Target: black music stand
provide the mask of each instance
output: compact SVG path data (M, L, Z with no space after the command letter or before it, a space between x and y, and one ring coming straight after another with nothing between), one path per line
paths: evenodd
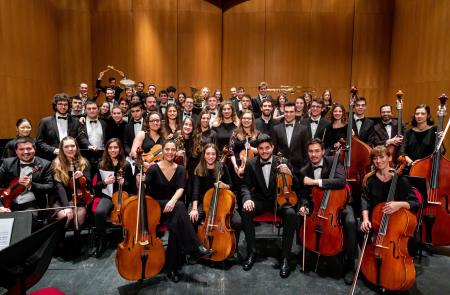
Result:
M62 219L46 226L35 232L29 236L19 241L0 251L0 285L8 290L8 294L26 294L26 290L30 288L34 285L41 279L48 267L52 258L54 249L59 239L63 236L63 232L66 219Z

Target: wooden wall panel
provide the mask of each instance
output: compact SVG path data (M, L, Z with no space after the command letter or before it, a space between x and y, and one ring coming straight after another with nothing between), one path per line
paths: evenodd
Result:
M19 117L28 117L32 122L35 135L40 118L49 113L51 98L56 91L60 91L60 82L57 38L58 30L56 19L56 9L50 1L31 1L19 0L15 1L1 0L0 5L0 44L0 88L2 90L2 117L0 121L0 138L9 138L15 136L15 123Z

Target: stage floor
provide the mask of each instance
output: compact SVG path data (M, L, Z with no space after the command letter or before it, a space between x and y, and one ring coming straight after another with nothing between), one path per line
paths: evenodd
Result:
M113 248L107 251L101 259L83 256L71 261L66 261L60 257L53 258L49 268L42 279L32 290L36 290L46 287L56 287L68 294L80 295L85 294L188 294L282 294L347 294L349 288L340 277L332 272L333 261L320 260L318 274L310 270L306 273L300 272L299 259L299 247L294 245L292 263L295 268L288 279L280 279L279 272L278 256L280 243L275 237L266 239L258 239L258 248L262 252L254 266L249 272L243 271L240 263L220 263L213 265L207 261L194 265L185 265L183 269L184 279L178 283L174 283L166 279L163 274L156 277L162 281L144 286L139 286L121 278L117 271L115 264L115 252ZM417 278L414 287L407 294L450 294L450 248L440 248L437 254L424 253L421 263L416 263ZM365 282L359 279L356 294L377 294L369 288ZM257 238L262 234L271 234L271 225L262 225L257 227ZM241 253L245 254L245 244L241 233L239 248ZM310 269L315 267L315 256L308 256L308 260L312 262Z

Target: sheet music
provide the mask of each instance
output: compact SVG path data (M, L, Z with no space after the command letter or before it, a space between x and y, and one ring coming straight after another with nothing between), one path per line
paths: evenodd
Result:
M113 184L109 184L104 188L102 189L102 193L110 197L112 197L113 193ZM101 177L103 180L107 178L108 176L113 175L114 175L114 171L107 171L99 169Z
M128 161L129 162L132 169L132 175L135 175L135 171L136 167L135 166L135 162L132 157L128 156L126 157L126 161Z
M14 220L14 218L3 218L1 219L0 220L0 250L1 250L9 246L10 244L11 237Z

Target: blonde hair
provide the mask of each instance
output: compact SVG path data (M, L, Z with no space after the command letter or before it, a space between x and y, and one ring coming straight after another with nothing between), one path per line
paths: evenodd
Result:
M52 164L54 172L54 180L60 182L64 185L67 186L69 182L70 178L69 173L68 173L71 169L71 164L69 160L65 155L63 151L63 147L65 142L69 140L74 141L76 148L76 152L75 157L73 163L77 171L84 171L88 166L88 162L85 158L81 156L78 146L75 139L73 137L67 136L62 139L59 145L59 152L58 156L54 159Z

